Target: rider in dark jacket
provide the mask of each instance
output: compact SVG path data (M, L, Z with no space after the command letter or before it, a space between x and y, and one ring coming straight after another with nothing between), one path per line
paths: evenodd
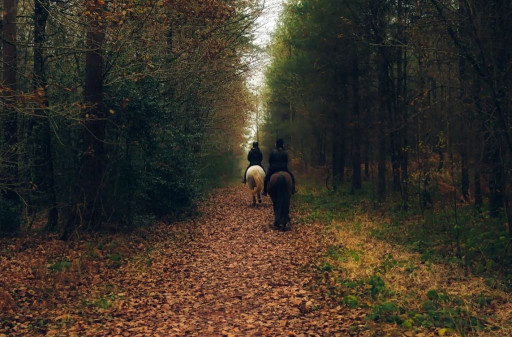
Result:
M270 179L271 175L275 173L280 171L284 171L289 173L292 179L293 184L292 193L295 193L295 179L293 174L289 171L287 166L288 162L288 156L284 148L284 142L282 139L278 139L276 143L276 147L271 153L269 159L269 168L266 174L264 184L264 190L263 195L267 195L267 184Z
M258 165L264 169L261 163L263 159L263 156L260 149L259 150L259 146L258 142L253 142L253 147L249 152L247 158L247 159L250 163L246 169L244 175L243 183L246 183L246 177L247 171L250 167L254 165Z

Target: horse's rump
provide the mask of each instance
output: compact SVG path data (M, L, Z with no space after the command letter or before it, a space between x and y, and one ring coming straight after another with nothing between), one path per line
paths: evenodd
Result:
M281 182L279 185L278 181L280 177L283 177L285 182L286 182L286 189L290 197L292 193L292 180L291 176L288 172L284 171L279 171L271 175L269 180L268 187L267 186L270 195L273 195L277 188L279 187L283 187Z
M247 183L253 194L255 194L260 193L263 189L265 174L263 168L258 165L252 165L247 171L246 177Z
M291 175L287 172L275 172L270 178L267 188L273 202L274 214L274 225L279 229L286 230L286 225L290 219L289 216L290 200L292 193L292 180Z

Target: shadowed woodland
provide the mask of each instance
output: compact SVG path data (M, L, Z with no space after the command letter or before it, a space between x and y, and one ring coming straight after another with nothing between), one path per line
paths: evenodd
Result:
M242 56L250 51L250 35L256 9L251 2L197 1L20 1L4 2L3 36L2 137L2 193L1 232L17 232L21 225L30 227L46 211L46 230L60 232L65 239L76 230L96 230L146 225L158 218L188 210L202 189L201 176L229 173L229 163L220 168L219 163L234 161L243 138L243 128L252 100L245 86L245 74L248 64L242 61Z
M268 147L277 134L287 137L295 168L335 192L348 188L351 194L363 195L372 201L372 208L391 210L393 214L417 222L417 230L443 233L453 253L469 265L478 265L475 259L491 260L490 269L500 268L509 274L511 265L511 235L510 126L511 42L509 37L511 5L505 1L481 3L470 1L343 1L314 0L288 2L271 46L272 63L267 71L267 84L263 97L268 113L263 135Z
M501 336L512 335L512 70L512 5L509 1L441 0L290 0L285 2L269 46L263 48L254 42L262 12L279 8L258 0L1 0L0 169L0 336L90 336L96 335L143 336L245 336L256 335L329 336ZM292 196L290 232L272 231L272 204L269 198L251 208L249 188L240 185L248 144L258 140L266 160L277 138L283 138L299 193ZM256 91L248 81L261 64L266 64L264 82Z

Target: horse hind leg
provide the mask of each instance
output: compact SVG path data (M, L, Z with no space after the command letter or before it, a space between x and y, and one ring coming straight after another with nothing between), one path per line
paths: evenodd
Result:
M286 224L280 223L282 222L277 222L275 225L276 229L281 231L285 231L286 229Z
M286 222L282 224L281 229L283 231L289 231L290 229L290 223L289 225L290 220L291 220L289 216L286 216L285 220Z
M282 226L281 222L281 217L280 213L281 213L280 209L274 204L274 228L278 230L281 230Z
M261 194L261 192L258 192L258 203L262 203Z
M253 194L252 199L252 206L255 206L256 204L256 198Z

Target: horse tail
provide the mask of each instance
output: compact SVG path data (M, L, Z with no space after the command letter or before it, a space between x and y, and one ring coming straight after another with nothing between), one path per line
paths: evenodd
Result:
M263 189L264 179L262 175L258 170L254 175L253 177L254 181L254 185L255 185L252 191L252 192L254 195L261 192Z
M290 200L289 189L288 184L286 179L283 175L279 175L276 180L275 193L276 197L275 204L275 220L276 224L285 225L288 221L289 210Z

